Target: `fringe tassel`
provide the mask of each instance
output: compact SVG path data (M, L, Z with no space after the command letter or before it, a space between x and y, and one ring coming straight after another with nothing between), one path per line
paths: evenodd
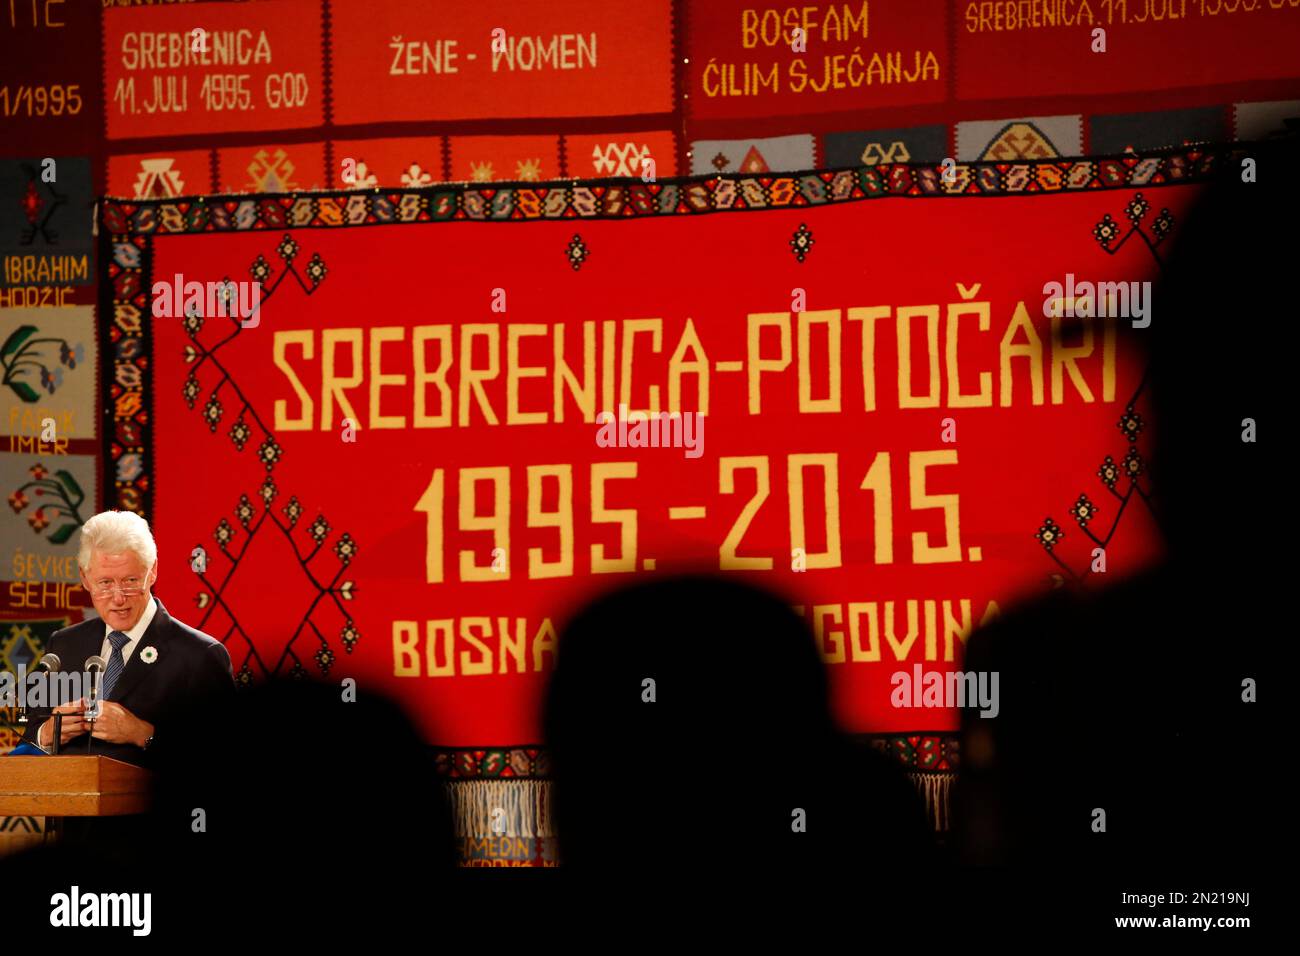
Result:
M534 837L550 837L554 835L551 813L551 781L535 779L493 780L446 781L458 835L480 838L491 836Z
M551 781L534 779L446 781L452 805L457 835L480 838L497 835L521 837L553 837L554 832L551 810ZM935 773L908 773L909 777L925 801L927 813L936 831L948 831L950 824L950 788L957 775L951 772Z
M949 830L950 814L950 806L949 801L951 785L957 774L948 772L940 773L908 773L909 777L921 793L925 801L927 812L936 831L942 832Z

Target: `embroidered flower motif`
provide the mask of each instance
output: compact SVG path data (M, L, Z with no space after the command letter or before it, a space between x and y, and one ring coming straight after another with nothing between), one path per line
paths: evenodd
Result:
M43 480L49 473L42 464L38 463L29 468L29 472L35 480Z
M359 634L352 620L348 618L347 622L340 632L341 638L345 646L347 653L351 653L354 645L359 639Z
M793 238L789 241L793 254L801 264L806 258L815 242L811 232L805 224L801 223L798 230L794 234Z
M1120 473L1119 468L1116 464L1111 456L1106 456L1102 465L1097 474L1108 488L1113 489Z
M235 512L236 517L247 531L250 522L255 514L255 510L252 505L250 500L246 494L242 494Z
M268 509L277 495L278 491L272 478L268 476L259 490L259 494L263 501Z
M60 343L60 362L70 368L75 369L78 362L84 361L84 345L78 344L74 347L65 342Z
M566 252L572 267L575 271L579 270L590 254L590 250L582 240L579 234L575 234L566 248Z
M141 649L140 654L141 661L146 664L152 664L156 662L158 658L158 653L156 648L152 646L147 646Z
M286 233L279 245L277 250L282 259L287 262L291 261L297 254L299 250L298 244L294 241L290 235Z
M350 534L345 532L340 538L336 544L334 549L336 554L342 563L348 564L355 555L357 551L357 546L355 540L351 538Z
M1164 207L1158 217L1152 224L1152 230L1156 234L1157 238L1162 239L1166 236L1172 227L1173 222L1173 218L1168 209Z
M259 447L258 451L258 455L260 459L265 465L268 471L271 471L282 455L282 449L272 438L268 437Z
M1142 474L1144 466L1143 460L1136 447L1132 447L1124 459L1123 464L1125 471L1131 478L1135 478Z
M210 398L204 408L203 415L209 426L211 432L215 433L218 425L222 416L223 409L221 404L215 393Z
M296 496L292 496L287 504L282 510L288 519L291 528L295 526L303 510L301 505Z
M30 503L21 490L19 490L10 495L8 499L10 505L15 513L19 513Z
M413 162L400 176L401 185L409 187L422 186L432 184L433 180L431 175L423 170L418 164Z
M45 516L43 508L38 508L27 518L28 522L36 533L43 531L51 522Z
M1128 441L1134 442L1141 431L1143 427L1143 420L1135 411L1130 405L1116 425L1124 434Z
M323 541L330 529L330 527L323 515L319 515L309 528L309 532L312 538L319 544Z
M1126 216L1132 221L1136 223L1144 217L1149 209L1149 205L1141 193L1137 193L1127 206L1125 212Z
M220 300L217 306L218 315L233 316L237 315L237 298L238 292L233 282L227 276L220 284Z
M1038 531L1035 536L1046 550L1050 552L1055 544L1056 544L1065 536L1063 531L1050 517L1045 520L1043 525Z
M1096 515L1098 510L1097 506L1088 499L1086 495L1081 494L1071 509L1071 513L1074 517L1077 523L1082 527L1086 527L1089 521Z
M1094 228L1094 238L1104 247L1108 247L1109 243L1115 240L1119 235L1119 228L1112 218L1109 214L1105 214L1102 219Z
M183 387L183 395L188 407L192 410L201 389L197 378L191 375L186 381Z
M377 189L379 185L378 177L370 170L364 161L358 161L355 172L355 181L350 184L359 188L370 189Z
M214 533L214 537L223 548L231 541L234 535L233 529L224 517L222 518L217 525Z
M241 451L251 436L251 430L241 417L234 424L230 430L229 435L236 448Z
M306 268L307 275L313 287L317 286L325 277L328 271L324 263L321 259L319 253L315 253Z
M263 255L259 254L251 266L249 271L255 281L265 284L272 274L272 270L269 264L266 260Z

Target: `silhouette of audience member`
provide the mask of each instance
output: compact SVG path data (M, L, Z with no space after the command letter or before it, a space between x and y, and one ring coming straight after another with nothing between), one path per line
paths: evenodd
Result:
M825 672L811 635L786 602L738 581L692 576L644 581L598 599L577 614L562 631L545 708L545 736L553 761L555 822L562 866L571 872L685 881L806 873L818 869L895 869L929 860L933 841L921 798L896 761L839 733L830 716Z
M172 779L177 786L165 788L159 806L170 832L182 826L188 835L194 806L207 808L207 832L185 838L215 854L214 868L261 881L264 900L297 900L305 913L317 909L335 892L347 908L410 903L456 863L457 855L449 802L427 744L399 707L360 682L355 701L343 702L340 686L313 682L275 681L242 692L227 726L212 725L212 750ZM392 863L395 856L411 860L401 873ZM328 891L321 878L327 873L340 884ZM324 916L347 920L356 915L337 910Z
M1110 871L1135 881L1143 871L1190 878L1193 872L1231 883L1230 874L1251 873L1277 815L1266 809L1264 773L1275 755L1261 704L1243 702L1243 680L1263 681L1263 647L1276 640L1282 567L1271 556L1287 506L1271 472L1289 413L1280 385L1294 379L1290 296L1281 286L1295 271L1294 240L1284 232L1300 215L1295 139L1257 148L1258 182L1242 182L1236 169L1208 188L1175 237L1172 257L1154 290L1151 327L1122 333L1149 350L1148 386L1153 401L1152 506L1167 546L1160 566L1086 595L1065 588L971 636L965 668L1000 672L1001 712L994 720L965 714L962 774L954 792L955 849L963 862L1013 864L1024 874ZM1258 442L1243 442L1244 419L1256 421ZM1105 508L1118 503L1104 494L1095 499ZM1128 508L1145 507L1135 495Z
M305 681L273 681L243 690L226 711L209 713L189 731L193 744L157 776L154 810L141 821L132 845L99 841L41 849L12 860L13 867L36 892L37 918L48 914L48 894L75 884L114 892L136 887L153 891L155 922L175 933L218 925L250 931L274 927L298 939L373 931L383 918L416 919L450 885L458 856L449 800L426 743L399 707L360 683L355 702L343 702L341 686Z

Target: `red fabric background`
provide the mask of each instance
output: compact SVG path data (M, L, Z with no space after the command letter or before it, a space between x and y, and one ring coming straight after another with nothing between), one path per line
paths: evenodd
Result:
M859 324L843 323L844 414L799 415L795 370L763 377L763 414L747 414L744 373L714 372L704 457L689 460L677 449L600 448L570 401L564 424L488 427L476 409L469 428L369 430L368 379L350 394L363 425L354 444L340 441L338 409L331 431L281 431L276 513L295 494L305 506L295 537L304 552L312 545L303 530L320 511L332 526L327 548L346 530L360 551L341 579L356 581L356 599L345 605L362 637L349 657L336 637L344 619L327 601L314 617L339 659L329 673L396 692L436 744L501 745L538 740L536 709L546 674L394 678L393 621L433 619L484 615L526 616L530 638L544 615L556 622L574 602L627 576L588 574L590 543L618 547L615 527L590 525L588 467L593 461L637 461L638 479L611 483L608 507L639 509L638 558L655 557L660 571L701 559L716 566L719 545L751 493L753 473L741 473L736 495L719 494L719 456L771 455L772 492L744 538L741 555L774 555L777 569L758 576L807 606L855 601L971 598L976 621L990 599L1003 605L1044 590L1055 567L1033 535L1048 514L1068 532L1059 553L1085 568L1091 547L1066 514L1081 491L1102 507L1094 525L1109 527L1116 505L1095 475L1104 455L1120 461L1128 447L1115 425L1137 382L1137 365L1121 360L1115 402L1085 405L1066 381L1066 404L1031 406L1024 363L1017 362L1012 408L898 410L893 321L877 325L877 412L862 412ZM991 301L991 330L980 335L972 318L961 322L961 387L973 392L979 371L992 370L998 396L997 345L1021 299L1046 340L1042 285L1072 272L1081 280L1154 279L1154 259L1138 240L1111 257L1091 235L1106 212L1119 219L1132 194L1111 191L1081 195L855 202L837 207L625 221L436 224L298 231L298 266L317 252L331 271L310 298L290 280L263 306L263 318L217 354L268 426L277 398L298 414L298 398L271 360L275 330L482 322L568 323L568 359L578 361L582 321L663 318L663 353L638 337L633 404L642 405L651 382L667 393L667 363L687 316L692 318L710 361L744 359L746 314L788 310L795 286L807 290L807 309L938 304L959 303L954 283L983 284L975 299ZM185 619L222 638L230 624L224 609L199 611L193 602L202 589L187 565L191 547L201 544L211 552L209 578L222 579L230 567L211 537L222 516L236 528L235 553L246 537L232 515L242 489L256 506L265 471L252 446L239 454L226 436L235 412L231 401L215 436L204 425L200 410L221 375L205 367L194 411L183 403L185 333L177 319L154 320L156 461L157 505L153 520L162 560L157 592ZM283 535L260 534L224 597L272 669L314 597ZM844 567L790 573L784 455L794 452L838 452ZM473 547L480 565L491 560L489 534L456 532L456 468L511 466L511 579L459 584L456 551ZM898 663L882 637L882 662L833 665L831 672L838 714L853 731L942 730L956 726L950 713L891 709L889 675L922 660L922 640ZM527 464L574 463L576 576L539 582L526 579L526 548L557 557L555 530L524 527ZM243 278L258 253L278 268L277 233L156 237L153 280ZM960 464L930 469L929 492L960 494L962 548L982 547L983 561L920 566L910 563L912 531L943 534L939 512L910 513L905 475L910 450L957 449ZM877 567L872 560L871 497L858 487L877 450L893 453L895 564ZM446 583L424 583L425 516L413 510L436 466L446 469ZM1149 516L1135 500L1107 554L1112 577L1130 573L1157 552ZM320 340L310 362L292 348L288 359L319 404ZM384 372L412 375L409 332L405 342L384 346ZM521 406L527 410L550 408L550 378L523 381ZM1181 215L1193 189L1155 188L1153 204ZM411 416L410 385L384 390L384 414ZM808 471L809 528L820 528L820 474ZM521 364L550 364L547 340L525 339ZM502 376L484 387L504 423L505 334L502 330ZM801 265L788 243L803 222L816 243ZM669 505L707 505L707 519L668 521ZM591 256L575 271L563 252L577 231ZM294 646L310 671L318 640L307 631ZM328 580L339 564L324 548L311 567ZM959 425L956 445L940 442L940 422L951 415ZM208 348L227 330L211 320L197 338ZM1083 372L1100 399L1100 363L1092 358ZM490 312L492 289L507 290L508 313ZM914 361L917 390L925 383L924 351ZM717 634L742 655L744 634ZM684 405L694 409L694 380L686 379ZM456 394L460 354L447 379ZM243 644L229 643L238 670ZM351 371L346 349L337 370Z

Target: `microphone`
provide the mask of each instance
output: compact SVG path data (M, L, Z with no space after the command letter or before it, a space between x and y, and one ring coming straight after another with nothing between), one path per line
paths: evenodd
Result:
M87 701L87 707L84 712L84 718L91 723L103 713L99 694L102 676L107 664L103 656L95 655L87 659L84 665L86 673L90 674L90 691ZM93 737L93 731L87 734L86 753L90 756Z
M34 674L48 674L59 671L61 667L61 660L57 654L47 652L38 662L28 674L26 679L30 679ZM25 699L27 695L23 695L23 701L20 705L17 720L17 724L26 724L28 720L26 713Z
M102 711L101 702L99 698L100 684L107 663L102 656L96 655L86 659L84 667L86 672L90 677L90 691L87 697L88 705L85 711L85 719L92 721L98 718Z

